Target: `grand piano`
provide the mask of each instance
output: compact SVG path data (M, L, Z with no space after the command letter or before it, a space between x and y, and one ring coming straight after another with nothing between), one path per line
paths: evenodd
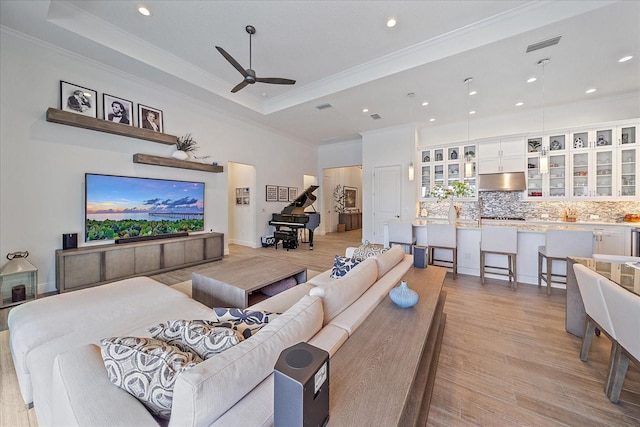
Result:
M317 198L312 194L319 186L313 185L308 188L290 204L283 209L281 213L272 213L272 220L268 223L276 228L274 235L276 250L277 248L279 239L283 241L283 247L289 249L295 249L298 245L297 233L299 229L306 228L309 233L309 246L312 251L313 247L313 236L314 230L320 225L320 214L316 212L313 204ZM311 205L315 212L305 212L305 209Z

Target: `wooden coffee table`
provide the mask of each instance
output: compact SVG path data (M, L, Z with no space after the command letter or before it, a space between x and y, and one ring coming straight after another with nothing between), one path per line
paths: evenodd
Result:
M307 278L307 268L285 261L260 257L254 257L202 270L200 273L192 273L192 298L210 307L229 307L246 308L249 304L249 294L271 284L290 277L294 277L298 284L306 282Z

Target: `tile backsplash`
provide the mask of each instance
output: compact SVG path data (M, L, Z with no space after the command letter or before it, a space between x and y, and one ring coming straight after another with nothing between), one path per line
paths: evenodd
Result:
M489 217L523 217L529 221L561 221L565 210L572 209L577 212L577 221L621 222L624 215L628 213L635 213L640 214L640 201L534 201L524 200L522 192L483 192L479 194L482 201L482 216ZM446 218L448 214L450 203L449 199L440 202L434 201L421 201L419 213L426 209L427 217L436 218ZM459 218L477 220L480 218L478 201L461 201L454 199L455 205L461 207ZM599 219L591 219L591 215L599 215ZM543 219L543 213L549 216Z

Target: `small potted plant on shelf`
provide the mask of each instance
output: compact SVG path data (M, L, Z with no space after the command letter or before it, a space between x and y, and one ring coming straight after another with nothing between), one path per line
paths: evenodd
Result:
M451 186L446 187L436 184L430 192L430 196L437 198L439 202L446 199L451 199L448 216L450 223L454 224L457 218L459 217L460 207L454 205L454 197L466 197L471 196L473 192L468 183L461 181L454 181Z
M184 136L178 137L176 143L176 150L172 153L172 157L181 160L187 160L189 157L189 153L193 153L198 149L196 141L192 138L191 134L187 134Z

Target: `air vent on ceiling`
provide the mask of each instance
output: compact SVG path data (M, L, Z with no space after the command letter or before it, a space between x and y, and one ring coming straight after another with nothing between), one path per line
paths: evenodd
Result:
M535 51L552 46L556 45L560 42L561 36L557 36L552 38L535 43L528 46L527 45L526 53L529 53Z
M371 114L370 117L374 120L378 120L382 118L379 114L375 113L376 114Z
M332 105L328 103L324 103L326 104L321 104L316 106L317 109L321 110L329 108L332 108Z

